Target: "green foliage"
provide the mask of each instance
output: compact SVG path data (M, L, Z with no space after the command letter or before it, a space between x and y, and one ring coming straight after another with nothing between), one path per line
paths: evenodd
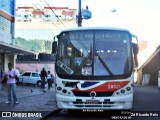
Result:
M24 49L40 53L42 52L47 53L51 53L52 46L52 42L47 40L37 40L39 39L31 40L27 40L23 38L19 37L18 36L15 40L15 45Z

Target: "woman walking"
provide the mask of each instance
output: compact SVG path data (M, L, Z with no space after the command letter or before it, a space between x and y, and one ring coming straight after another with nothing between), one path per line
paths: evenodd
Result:
M50 71L48 71L47 79L48 85L48 89L49 91L52 86L52 74L51 76Z

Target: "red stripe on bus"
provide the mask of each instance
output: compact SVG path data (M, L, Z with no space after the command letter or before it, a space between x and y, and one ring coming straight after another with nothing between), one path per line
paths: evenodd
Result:
M122 88L128 84L130 82L128 81L116 81L112 82L106 82L103 84L93 88L85 90L81 90L78 88L77 88L72 91L78 91L89 92L93 91L98 92L106 92L110 91L108 92L115 91L116 91Z

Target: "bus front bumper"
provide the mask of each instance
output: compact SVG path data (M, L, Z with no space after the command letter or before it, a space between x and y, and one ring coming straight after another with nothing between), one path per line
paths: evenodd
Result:
M129 94L121 96L115 97L96 97L95 99L91 99L91 97L81 97L67 96L60 94L56 94L56 98L57 106L59 109L73 109L77 110L88 109L95 109L112 110L120 110L125 109L123 110L128 110L132 109L133 98L133 94ZM89 101L91 102L88 102Z

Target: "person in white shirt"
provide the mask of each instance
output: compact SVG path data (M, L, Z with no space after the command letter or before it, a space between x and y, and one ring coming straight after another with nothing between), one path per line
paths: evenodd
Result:
M48 89L49 91L52 86L52 74L51 76L50 71L48 71L47 78L48 85Z
M13 68L12 63L8 63L8 67L9 69L8 70L4 75L0 82L1 82L6 78L7 78L7 82L8 94L8 101L5 102L8 104L12 103L11 102L11 94L13 94L13 100L15 104L18 104L16 93L16 76L17 78L16 70Z

